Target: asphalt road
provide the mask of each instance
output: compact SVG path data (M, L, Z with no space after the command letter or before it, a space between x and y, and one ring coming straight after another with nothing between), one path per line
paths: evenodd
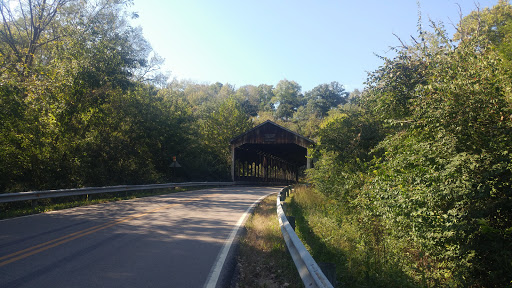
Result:
M250 207L263 196L278 192L279 188L257 187L227 187L187 192L81 207L0 221L0 287L206 287L206 283L215 284L222 270L222 265L237 226Z

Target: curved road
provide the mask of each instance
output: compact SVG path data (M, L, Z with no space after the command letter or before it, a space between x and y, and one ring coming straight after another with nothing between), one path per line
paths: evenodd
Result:
M217 280L235 232L250 207L264 196L278 192L280 188L258 187L227 187L187 192L81 207L0 221L0 287L205 287L222 286L222 282Z

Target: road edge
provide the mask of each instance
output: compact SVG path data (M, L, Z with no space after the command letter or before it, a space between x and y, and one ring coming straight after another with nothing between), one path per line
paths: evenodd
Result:
M277 193L279 192L274 192L262 196L249 207L239 219L216 258L215 263L212 267L207 278L204 288L229 287L236 267L236 256L239 246L239 240L242 234L243 230L242 228L250 215L252 214L256 206L265 198Z

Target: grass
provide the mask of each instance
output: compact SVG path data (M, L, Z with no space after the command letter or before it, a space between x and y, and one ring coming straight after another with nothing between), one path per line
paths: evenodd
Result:
M201 186L199 187L182 187L159 189L120 192L73 196L53 198L40 199L36 201L22 201L7 203L0 203L0 219L4 219L42 213L52 211L97 204L138 198L152 196L168 194L179 192L204 189L215 187L216 186Z
M238 259L239 275L239 280L236 286L241 288L252 287L304 287L291 257L288 252L283 238L281 232L277 216L276 205L276 195L271 195L263 200L255 209L253 214L247 221L245 225L246 231L245 235L240 239L240 247Z
M322 212L322 208L327 200L321 195L311 192L314 191L305 187L307 186L295 186L294 193L290 194L287 214L295 217L296 225L296 233L317 263L334 263L336 267L337 282L341 288L346 285L348 279L346 274L347 258L344 252L346 250L339 246L345 244L339 232L342 229L334 219ZM356 247L343 247L350 249Z
M339 287L417 287L398 267L390 263L384 263L382 255L385 251L379 251L365 241L366 236L358 228L358 219L352 219L348 217L340 218L339 208L335 202L330 200L320 193L313 189L305 186L296 186L288 207L287 215L295 216L297 234L316 262L334 263L336 267L337 282Z

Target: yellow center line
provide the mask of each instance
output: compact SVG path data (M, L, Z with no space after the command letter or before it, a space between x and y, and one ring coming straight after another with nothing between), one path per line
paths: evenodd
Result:
M0 261L4 260L6 261L0 262L0 267L8 264L25 258L60 245L68 242L85 236L111 227L127 221L142 217L149 214L157 212L164 209L184 203L195 201L202 200L201 198L194 198L178 203L168 204L152 210L137 214L125 217L118 220L111 221L103 224L92 227L66 235L31 247L0 257ZM204 197L211 197L214 195L207 195Z
M47 242L43 243L27 248L23 250L18 251L11 254L0 257L0 261L14 256L20 254L24 253L28 251L33 250L46 245L59 241L66 238L71 237L74 235L86 232L89 230L92 230L97 228L101 226L107 225L111 223L116 222L114 221L106 223L103 224L88 228L84 230L72 233Z

